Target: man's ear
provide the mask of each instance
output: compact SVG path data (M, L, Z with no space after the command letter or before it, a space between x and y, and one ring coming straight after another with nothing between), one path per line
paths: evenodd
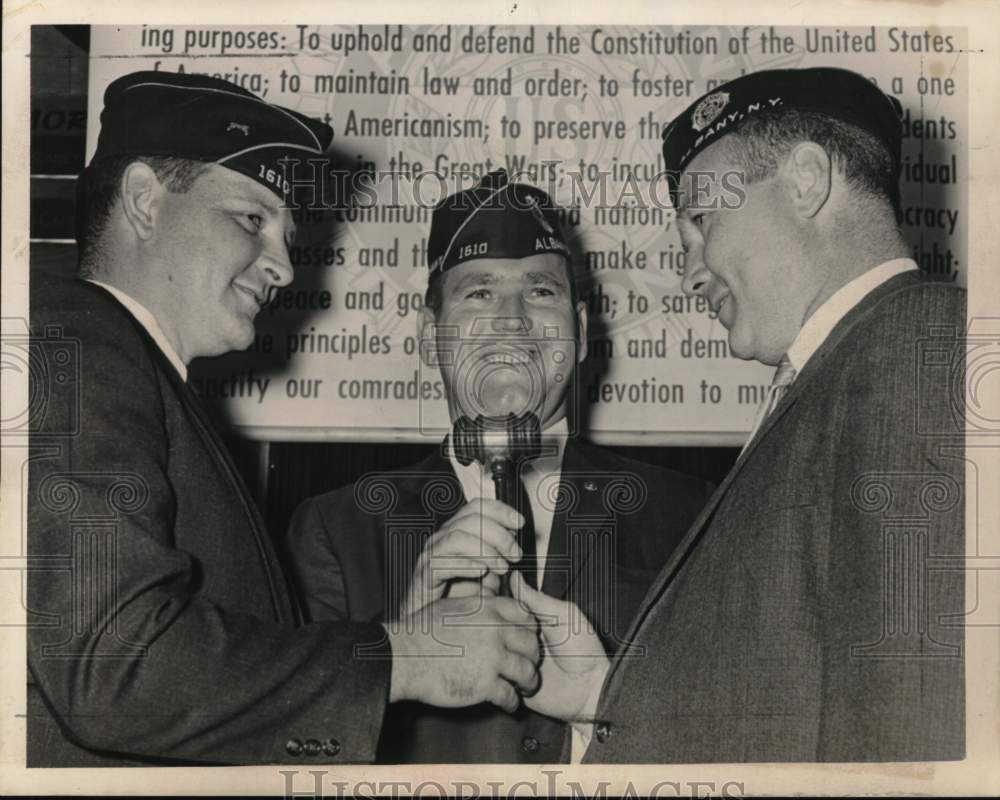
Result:
M436 315L432 309L425 305L419 308L417 316L416 334L418 342L420 357L426 367L438 367L436 333Z
M582 363L585 359L588 353L588 343L587 334L588 318L586 302L581 300L577 302L576 308L577 326L577 364Z
M125 170L122 176L120 190L121 204L125 218L139 239L148 240L154 232L157 203L158 198L165 190L151 167L143 162L137 161L130 164Z
M817 143L805 141L794 146L785 161L782 170L784 179L789 190L791 205L802 219L814 218L824 206L831 195L833 167L829 154Z

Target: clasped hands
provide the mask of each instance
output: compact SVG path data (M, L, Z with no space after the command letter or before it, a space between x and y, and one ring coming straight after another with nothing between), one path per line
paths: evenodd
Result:
M386 625L393 651L393 670L390 700L410 699L448 708L490 702L512 713L522 701L534 711L568 721L588 718L607 671L608 660L601 643L576 604L550 597L528 585L517 570L511 576L512 597L498 596L500 579L521 557L515 533L525 520L515 510L497 500L479 499L469 502L429 539L420 555L397 617Z

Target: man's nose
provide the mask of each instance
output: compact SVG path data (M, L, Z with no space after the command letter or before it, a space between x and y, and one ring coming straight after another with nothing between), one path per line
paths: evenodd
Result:
M291 283L294 277L294 268L290 260L290 256L285 241L270 241L261 255L259 265L266 276L270 285L277 287L284 287Z
M524 309L519 295L505 298L496 315L492 317L491 324L493 332L506 334L529 333L532 326L531 319L524 314Z
M493 333L512 334L526 334L530 332L532 327L532 322L530 318L520 314L504 314L492 317L491 322Z
M688 296L701 294L706 290L711 278L711 274L705 266L704 262L696 250L690 250L685 265L685 271L681 285L682 291Z

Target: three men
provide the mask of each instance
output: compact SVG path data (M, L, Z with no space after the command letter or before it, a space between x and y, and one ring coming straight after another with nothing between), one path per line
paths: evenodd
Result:
M201 76L142 72L124 76L108 86L96 154L80 181L80 281L32 276L31 323L36 360L57 367L48 383L35 387L43 401L33 421L29 492L28 766L107 766L150 763L305 763L372 760L387 702L411 700L452 706L492 701L513 712L519 702L515 688L529 692L537 686L535 621L510 598L453 598L423 606L405 627L390 629L373 621L295 626L295 608L259 513L185 379L190 360L250 345L254 318L271 294L294 277L287 249L296 229L280 180L283 158L316 158L330 145L330 127L269 103L228 82ZM468 626L444 628L441 619L469 614Z
M382 510L345 491L308 502L297 517L295 539L314 560L301 572L318 624L295 629L293 608L258 513L184 379L189 360L250 344L254 316L271 291L292 279L285 247L294 230L281 187L269 179L284 155L316 155L330 142L328 128L213 79L140 72L109 86L98 151L84 181L81 267L87 283L32 278L32 328L40 348L57 339L79 346L79 379L52 383L33 439L29 495L29 766L191 762L232 763L372 760L389 699L472 707L465 715L400 704L386 722L378 757L393 760L558 760L564 729L541 715L572 720L590 761L905 761L961 758L964 752L963 453L948 371L929 369L921 348L964 325L964 291L920 276L896 227L901 133L894 103L863 78L837 69L756 72L696 100L665 133L664 153L689 264L684 290L708 298L727 328L734 354L777 366L774 388L741 459L684 536L705 495L704 486L580 447L561 430L570 372L584 350L586 315L576 301L546 199L491 178L471 199L503 197L495 224L449 222L431 247L434 272L423 322L456 409L499 415L531 409L540 416L549 448L524 476L532 514L519 516L489 498L490 480L444 450L412 474L390 478L397 505ZM620 474L636 476L650 499L678 480L688 505L625 512L594 502ZM546 654L538 687L534 618L508 598L494 596L500 576L525 559L511 531L531 524L539 560L512 580L515 594L545 620ZM539 229L527 253L521 237L503 234L509 213ZM456 368L484 325L488 347L466 372ZM581 608L599 635L572 633L564 621ZM442 478L457 501L422 502L428 486ZM442 626L441 619L464 614L478 624ZM460 645L468 658L440 658Z
M577 298L569 252L549 196L537 188L510 182L503 171L488 174L477 187L449 196L434 209L428 245L430 276L419 332L426 364L441 370L452 420L535 413L542 429L542 453L520 471L528 506L523 524L533 529L518 545L507 507L496 503L492 478L483 464L462 458L450 436L432 456L411 468L368 477L357 484L306 501L298 511L289 530L289 544L304 599L314 619L394 619L442 595L494 595L508 569L515 568L549 597L574 601L600 636L602 659L623 644L623 635L652 580L710 494L710 487L701 480L636 462L584 444L571 434L574 367L586 357L587 306ZM482 705L464 709L398 708L387 718L378 756L380 761L553 763L561 759L566 729L559 722L524 708L510 714ZM374 506L370 498L376 485L385 501Z
M950 366L964 325L965 291L920 274L897 227L901 131L897 103L856 73L826 68L761 72L738 78L692 104L665 132L663 150L689 267L682 288L709 300L727 331L735 355L777 366L774 386L747 447L657 579L626 636L648 656L576 668L575 692L547 698L545 664L557 664L568 643L554 638L543 662L541 691L527 702L572 719L590 743L585 762L913 761L959 759L964 756L964 475L962 419L952 394ZM528 588L522 596L536 610L553 606Z

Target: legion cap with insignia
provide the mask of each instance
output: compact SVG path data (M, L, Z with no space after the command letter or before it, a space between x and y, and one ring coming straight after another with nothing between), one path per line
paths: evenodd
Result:
M433 209L428 246L429 279L433 280L451 268L470 260L484 258L516 259L544 253L557 253L569 259L570 250L560 229L554 205L546 192L530 185L510 182L506 170L497 170L486 175L472 188L448 196Z
M700 97L666 127L663 134L663 154L671 197L675 204L680 175L698 154L726 134L737 130L742 122L751 117L791 109L817 112L861 128L880 140L892 158L894 170L898 175L901 159L901 105L897 99L884 93L868 79L852 71L836 68L820 67L816 68L759 71L739 77Z
M141 71L122 76L111 83L105 91L99 138L91 164L105 158L130 155L169 156L216 163L248 176L283 198L288 190L281 160L285 158L312 159L325 151L332 140L333 132L329 126L295 111L268 103L243 88L224 80L195 74Z

